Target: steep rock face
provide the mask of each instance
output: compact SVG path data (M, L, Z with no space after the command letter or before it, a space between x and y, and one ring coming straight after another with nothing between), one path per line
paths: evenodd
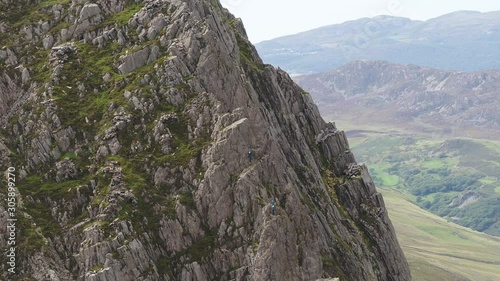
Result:
M365 166L359 166L355 173L345 173L355 162L343 132L322 120L310 96L295 85L286 73L262 62L247 39L241 22L226 12L217 1L97 1L90 3L79 1L30 1L21 3L3 0L2 7L7 20L2 23L2 38L19 30L19 35L10 37L3 49L0 86L2 138L0 144L2 170L15 164L19 190L18 277L39 280L310 280L339 277L343 280L410 280L409 269L395 236L381 197L376 191ZM0 206L2 226L7 221L6 209ZM277 203L274 216L269 202L274 199ZM23 17L15 14L21 9L28 11ZM4 269L3 278L12 279Z

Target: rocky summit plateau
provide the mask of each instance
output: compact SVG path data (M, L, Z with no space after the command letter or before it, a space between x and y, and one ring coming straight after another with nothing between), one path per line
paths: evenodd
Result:
M0 189L1 202L15 198L15 212L11 212L3 202L0 207L1 280L95 281L160 280L332 280L411 280L408 266L397 240L382 197L377 191L365 166L356 163L344 133L333 124L324 122L310 96L292 81L288 74L270 65L264 64L247 38L242 22L227 12L218 1L200 0L141 1L119 0L96 0L24 1L0 0L0 169L5 172ZM15 255L14 263L6 254L13 246ZM16 219L14 232L4 226Z

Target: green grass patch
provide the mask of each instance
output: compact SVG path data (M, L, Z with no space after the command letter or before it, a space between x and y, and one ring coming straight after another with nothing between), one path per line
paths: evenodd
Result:
M164 200L161 205L163 214L170 218L175 218L176 214L176 201L172 198L168 198ZM194 199L193 202L194 204Z
M236 33L236 37L238 46L239 47L240 57L241 61L245 63L251 67L253 69L258 72L262 71L266 68L265 67L264 65L260 63L256 63L254 58L252 54L253 52L251 44L246 41L240 34Z
M413 280L496 280L500 274L500 268L498 264L498 249L500 245L500 238L483 234L458 225L448 220L439 217L411 203L406 193L396 190L383 188L379 189L383 195L390 218L395 228L398 240L409 262ZM439 275L433 276L429 275L430 267L435 268L432 272ZM437 270L436 268L445 269L446 270ZM449 279L451 275L454 279Z
M217 233L216 231L209 231L205 233L205 236L198 240L193 242L191 246L185 250L179 253L179 256L187 255L192 263L194 261L200 262L215 250L216 243Z
M103 265L96 265L91 267L90 266L89 270L92 271L96 272L101 270L105 268L104 267Z
M32 221L23 215L19 217L17 222L18 224L19 234L20 240L18 244L22 251L26 251L26 254L41 250L46 244L43 237L40 232L39 234L36 229L37 227L32 225ZM43 226L47 223L51 226L55 225L53 221L46 221L46 219L52 219L50 218L46 218L45 213L44 216L34 221L39 226ZM58 230L61 227L56 226ZM41 223L40 225L37 223Z
M25 211L31 216L37 227L39 227L44 237L53 237L56 235L60 234L61 226L52 218L50 207L45 204L46 203L36 201L35 202L31 202L25 206Z
M200 137L194 140L189 140L187 134L188 120L179 110L177 115L179 119L177 122L172 122L167 125L173 136L173 141L172 145L174 149L173 153L167 154L158 153L155 158L155 161L160 164L170 163L175 166L181 166L186 167L192 159L200 159L202 150L211 144L211 139L207 132L203 133Z
M309 209L311 211L313 211L317 209L316 205L313 202L309 196L305 194L305 195L302 196L301 199L302 204L306 205Z
M98 182L100 186L98 193L92 199L90 203L90 206L98 206L104 201L106 197L109 193L109 181L105 183L104 184L102 180Z
M107 18L104 23L100 24L103 26L112 25L116 24L119 26L123 26L127 24L129 20L133 17L133 15L140 11L144 4L143 2L137 3L133 3L132 1L132 4L127 5L122 11L114 14L110 17Z
M29 55L32 61L28 64L27 68L30 69L32 80L39 83L43 83L49 81L51 74L49 64L49 57L50 51L48 50L39 49Z
M68 158L74 160L78 159L77 158L77 155L73 152L68 152L64 153L61 157L61 159L65 159Z
M76 43L78 50L79 55L81 59L85 61L85 64L91 66L87 70L100 75L97 78L100 80L94 82L102 82L102 76L107 73L112 74L112 82L115 82L124 77L118 73L118 69L114 67L115 64L123 53L121 47L118 43L114 43L109 43L103 48L99 48L91 44L80 43Z
M40 2L39 7L42 8L49 7L58 4L65 5L71 3L71 0L43 0L41 1Z
M474 140L473 138L473 141L478 142L483 145L488 149L496 153L496 154L500 154L500 143L499 141L481 140Z
M172 277L173 275L172 262L168 257L162 256L164 257L160 257L156 263L156 268L157 266L159 276L162 277L165 275Z
M434 159L426 161L422 164L422 167L428 169L432 169L441 168L445 166L445 164L441 161Z
M145 74L154 72L154 66L166 60L166 56L160 58L157 62L149 64L127 74L120 74L115 66L123 52L120 46L114 42L99 48L90 44L76 43L77 53L69 55L69 59L65 64L59 76L61 80L54 88L54 96L60 111L64 113L60 117L63 126L82 126L91 130L101 127L105 127L106 120L113 118L107 109L111 103L135 111L122 94L126 90L143 89L142 94L147 94L147 85L141 85L140 81ZM82 82L86 88L83 94L79 92L76 86L78 82ZM106 81L102 80L105 74L110 74L110 79ZM155 42L146 42L142 48ZM51 78L48 76L44 76L40 80ZM93 120L100 121L94 125ZM90 125L85 121L89 119Z
M114 43L106 45L103 49L89 44L77 43L78 53L70 56L70 60L66 62L60 76L62 79L58 85L54 87L54 95L56 99L56 103L63 114L60 117L63 126L81 126L93 129L101 127L105 127L106 120L112 118L108 110L111 103L135 111L123 95L124 90L131 90L142 89L142 94L147 95L149 85L141 85L140 81L145 74L150 73L154 73L154 66L163 62L167 57L160 58L157 62L146 65L128 74L120 74L118 70L115 66L122 52L121 47ZM81 82L85 84L86 89L84 95L80 94L76 86L77 82ZM110 74L110 80L104 81L102 77L106 74ZM93 120L100 121L97 125L93 124ZM90 124L86 124L86 117L92 123ZM48 79L48 77L42 77L42 79Z
M498 181L498 179L494 177L484 177L479 180L481 183L489 185L494 184Z
M387 135L367 140L353 149L357 159L362 162L366 163L377 186L389 186L407 191L414 195L417 203L422 207L444 217L460 217L459 224L481 231L489 231L488 233L497 233L495 225L498 221L498 214L495 214L495 206L488 197L500 198L495 189L495 184L499 174L500 156L491 146L495 147L495 142L476 141L471 139L429 140L418 139L413 137ZM478 194L471 200L477 200L472 204L461 206L462 194L472 191Z
M389 187L396 186L398 183L399 185L399 179L397 176L388 174L386 173L381 173L379 174L378 174L382 182L382 185L385 186Z
M336 270L337 268L336 262L328 255L324 254L321 254L321 260L323 267L327 270Z
M68 29L71 25L71 23L69 22L60 22L59 24L52 28L49 32L55 35L59 35L57 34L63 29Z
M194 202L193 194L190 192L181 192L179 195L179 203L191 209L195 209L196 207L195 200Z
M391 166L387 163L377 163L379 164L370 165L369 167L369 171L375 183L379 186L393 187L399 184L400 180L398 176L391 174L387 171Z
M141 169L141 162L133 159L127 159L117 155L113 156L110 156L106 159L116 161L120 164L124 176L124 180L128 188L132 190L134 194L141 194L139 193L149 186L146 180L146 176L144 174Z
M29 176L26 180L20 182L18 185L20 191L24 196L29 195L39 198L49 197L54 200L66 198L67 199L73 198L76 194L76 188L83 185L87 184L89 179L85 177L79 178L81 179L68 180L60 182L56 182L53 180L44 180L41 176L37 175Z

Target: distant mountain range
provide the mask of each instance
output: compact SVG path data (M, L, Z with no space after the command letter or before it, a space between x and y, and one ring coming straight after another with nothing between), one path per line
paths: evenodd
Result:
M406 18L387 16L382 16L361 19L324 27L297 34L262 42L256 45L258 51L265 62L278 66L293 74L302 74L322 72L336 68L354 60L386 60L394 63L413 64L444 69L464 71L473 71L500 68L500 12L492 12L484 13L468 11L460 11L425 21L416 21Z
M500 70L493 70L467 73L442 70L411 65L394 64L382 61L355 61L329 72L295 77L296 81L306 90L311 92L316 103L325 118L338 120L347 119L357 120L366 124L386 124L407 128L414 126L437 128L445 133L454 133L461 136L469 136L463 132L475 130L485 133L500 133Z

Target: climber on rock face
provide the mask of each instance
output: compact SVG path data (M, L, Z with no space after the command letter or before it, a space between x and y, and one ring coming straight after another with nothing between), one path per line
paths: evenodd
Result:
M248 153L248 157L249 161L252 161L255 155L254 151L253 150L249 150Z
M271 202L271 214L274 215L275 215L275 203L276 203L274 199L272 199Z

